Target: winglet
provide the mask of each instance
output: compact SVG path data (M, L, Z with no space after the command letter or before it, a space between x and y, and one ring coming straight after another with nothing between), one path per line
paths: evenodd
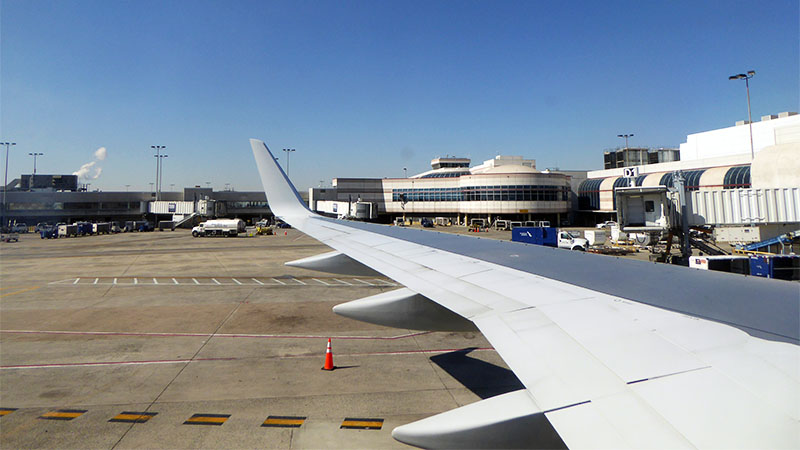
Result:
M250 139L251 145L264 190L271 210L274 215L290 223L294 219L302 219L313 214L308 208L264 142L256 139Z

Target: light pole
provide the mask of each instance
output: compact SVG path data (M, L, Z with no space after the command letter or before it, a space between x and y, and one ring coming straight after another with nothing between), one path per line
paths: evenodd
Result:
M408 178L407 175L407 167L405 167L403 168L404 172L404 178Z
M752 128L752 121L750 100L749 87L749 79L753 78L755 74L755 70L749 70L746 75L741 73L739 74L730 76L728 80L735 80L744 79L746 83L747 98L748 110L748 120L750 137L751 155L751 160L754 159L754 150Z
M629 137L633 137L635 135L632 133L630 134L622 134L616 135L620 138L624 138L626 142L625 147L626 151L628 148L628 139Z
M0 224L0 228L7 226L6 225L6 196L7 186L8 160L10 147L17 144L13 142L2 142L0 145L6 145L5 172L3 190L3 198L2 217L2 221Z
M45 154L42 153L35 152L31 153L28 153L29 156L33 156L34 165L33 166L33 174L35 177L36 171L36 162L37 156L41 156Z
M159 186L158 185L159 181L160 169L161 158L159 156L161 150L166 148L166 146L158 145L151 145L151 149L153 149L157 152L155 156L157 161L156 174L156 191L155 189L156 195L156 200L158 200L158 190Z
M151 193L155 193L154 184L156 183L151 182L149 183L150 187L150 191Z
M296 151L296 149L292 148L284 148L283 151L286 152L286 157L287 161L286 166L286 172L287 178L289 175L289 154Z
M156 187L156 199L159 200L161 199L161 193L163 186L162 182L163 174L163 159L169 156L166 154L162 154L158 155L153 155L158 158L158 164L159 168L158 173L158 177Z
M125 186L126 188L126 192L130 191L129 190L130 184L126 184Z

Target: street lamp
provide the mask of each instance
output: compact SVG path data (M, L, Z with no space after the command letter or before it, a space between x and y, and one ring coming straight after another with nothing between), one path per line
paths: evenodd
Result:
M33 174L35 177L36 171L36 162L37 156L41 156L45 154L42 153L35 152L31 153L28 153L29 156L33 156L34 161L33 170Z
M163 173L163 159L169 156L166 154L162 154L158 155L153 155L159 160L157 165L159 168L158 173L158 177L156 185L156 190L157 200L161 200L161 193L163 185L162 183Z
M156 200L158 200L158 192L159 184L158 186L159 181L160 169L161 158L159 156L161 150L166 148L166 146L158 145L151 145L151 149L153 149L157 152L155 156L157 161L156 180L155 178L156 184Z
M632 133L630 134L621 134L617 135L617 137L622 138L624 138L626 142L625 147L625 149L628 149L628 139L629 137L633 137L635 135Z
M130 184L126 184L125 186L126 188L126 192L130 191L129 190Z
M0 145L6 145L5 172L3 190L3 197L2 218L2 222L0 222L0 227L5 227L6 223L6 194L8 183L7 184L8 163L9 151L10 147L17 144L13 142L2 142Z
M408 178L407 175L407 167L405 167L403 168L404 172L404 178Z
M753 78L755 74L755 70L749 70L746 75L742 73L735 75L729 76L729 80L737 80L744 79L746 83L747 98L748 110L748 120L750 137L751 155L751 160L754 159L754 148L753 144L752 123L751 108L750 104L749 83L749 79Z
M289 154L296 151L296 149L292 148L284 148L283 151L286 152L286 160L287 158L286 167L286 172L287 178L289 175Z

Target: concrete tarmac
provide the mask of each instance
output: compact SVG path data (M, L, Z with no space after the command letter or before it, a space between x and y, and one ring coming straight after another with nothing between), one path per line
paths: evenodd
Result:
M44 240L35 235L21 235L19 243L0 243L0 448L389 448L406 447L391 438L391 430L396 426L522 387L480 333L428 333L375 326L339 317L330 310L336 304L399 288L390 279L338 276L283 266L284 262L329 251L327 247L291 228L286 235L230 238L192 238L188 231L137 233ZM332 338L336 371L321 371L328 337ZM374 429L341 428L345 418L373 425ZM271 417L269 423L291 423L297 427L261 426Z

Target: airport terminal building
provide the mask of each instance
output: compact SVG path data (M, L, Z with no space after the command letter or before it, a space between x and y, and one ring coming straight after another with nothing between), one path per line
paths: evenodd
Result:
M431 161L431 170L406 178L337 178L333 180L333 189L313 188L309 190L309 203L312 209L325 214L388 222L396 218L443 217L455 224L467 224L478 218L491 222L496 219L519 220L548 220L556 224L567 217L573 202L572 186L574 174L581 178L581 173L560 173L536 170L535 160L524 159L520 156L498 156L470 169L470 160L466 158L436 158Z

